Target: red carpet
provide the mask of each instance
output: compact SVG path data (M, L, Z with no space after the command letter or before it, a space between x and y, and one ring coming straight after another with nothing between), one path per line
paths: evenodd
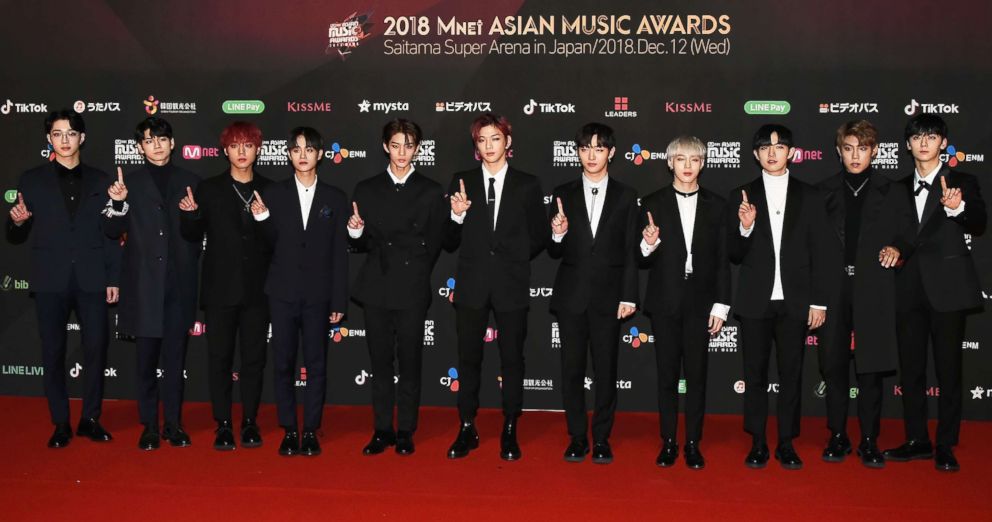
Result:
M369 407L329 407L324 416L323 455L313 458L277 456L281 430L274 426L274 406L265 406L260 416L266 444L261 448L223 453L212 450L213 426L208 403L189 403L185 410L185 424L193 440L192 448L140 452L135 445L140 432L134 402L105 402L103 425L116 436L112 443L99 444L76 437L65 450L49 450L44 446L51 431L43 398L0 397L5 422L0 437L2 472L0 479L0 520L291 520L590 520L832 520L992 520L992 423L965 422L957 453L963 471L956 474L936 473L931 462L891 463L883 470L867 470L853 458L842 464L825 464L818 458L826 435L823 418L806 418L796 448L807 464L801 472L787 472L772 461L766 470L749 470L741 463L750 445L737 416L709 416L702 448L708 461L705 471L688 471L681 460L675 468L659 469L653 463L659 447L655 414L619 414L612 441L616 459L612 465L568 464L560 458L567 441L562 413L528 412L521 420L522 461L507 463L498 458L499 411L485 410L479 417L482 446L465 459L451 462L444 455L457 430L455 409L424 408L415 455L403 458L391 452L367 458L360 453L371 432L371 412ZM882 447L901 442L901 422L884 421ZM79 414L79 401L72 401L73 414Z

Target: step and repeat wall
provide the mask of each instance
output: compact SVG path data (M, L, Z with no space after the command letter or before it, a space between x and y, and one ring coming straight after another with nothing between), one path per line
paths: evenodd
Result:
M813 183L839 171L833 133L846 120L868 118L882 135L875 166L882 175L901 178L914 172L901 132L908 117L921 112L940 114L950 125L946 162L978 177L988 199L992 194L985 157L992 150L988 23L991 7L982 2L656 2L388 0L206 2L179 0L155 4L119 1L7 3L0 33L4 78L0 84L0 185L10 206L20 172L50 159L42 123L48 111L68 107L80 113L88 124L82 161L110 172L119 164L126 172L143 162L132 136L135 125L149 114L168 119L176 132L173 161L205 178L222 174L228 164L218 143L221 130L235 119L255 122L265 135L256 170L278 180L292 175L286 154L287 131L298 124L316 127L325 137L325 157L319 168L320 178L350 193L358 181L382 171L387 163L379 138L383 123L398 116L419 122L425 133L415 168L447 186L452 173L478 164L467 128L481 111L501 112L513 123L511 165L540 177L545 193L581 174L572 137L582 124L597 120L615 128L618 145L609 175L635 187L642 196L671 183L664 148L676 134L693 134L709 144L701 185L724 194L760 174L749 145L759 125L776 121L793 129L797 146L790 172L799 179ZM26 247L2 243L0 255L0 394L42 395L42 369ZM556 264L544 253L534 260L526 353L525 407L560 409L559 331L548 306ZM442 253L432 276L434 299L424 328L423 404L454 406L458 383L452 292L457 292L454 254ZM370 401L370 379L391 377L370 375L362 309L353 303L342 325L329 331L329 403L364 404ZM618 386L621 410L655 410L654 340L648 319L639 314L621 325L619 381L593 384L590 369L585 387ZM992 316L986 311L971 316L963 346L965 419L992 419ZM731 319L709 344L708 410L715 413L739 413L743 389L739 325ZM131 399L134 394L134 343L118 338L111 341L107 368L83 368L77 323L70 321L67 369L72 393L79 395L84 372L104 371L108 398ZM186 399L208 401L205 323L190 325ZM803 389L804 412L822 416L824 388L816 364L819 339L814 331L808 336ZM483 406L499 405L498 324L486 334ZM992 241L988 236L969 238L987 301L992 290ZM886 379L885 416L901 415L898 381ZM931 373L932 410L940 392ZM297 386L307 385L306 368L298 369ZM774 369L767 394L778 392ZM364 258L351 256L353 274Z

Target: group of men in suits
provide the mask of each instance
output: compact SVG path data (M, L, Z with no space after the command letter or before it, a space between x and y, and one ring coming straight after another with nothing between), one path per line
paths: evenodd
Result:
M262 445L257 419L270 322L281 455L317 455L326 387L328 329L344 319L349 296L364 308L372 370L373 436L362 453L412 455L420 401L424 322L431 301L430 276L441 249L457 253L455 309L460 387L458 394L459 429L447 457L462 458L478 447L477 417L485 332L491 317L497 322L503 416L499 455L510 462L523 456L516 436L522 411L531 260L543 250L559 261L550 308L560 322L562 390L567 430L566 461L608 463L614 459L609 440L616 411L619 326L641 306L655 330L661 448L656 464L671 467L681 455L676 433L680 376L686 378L684 463L693 470L706 466L700 447L705 409L708 339L729 320L732 264L739 267L733 307L743 333L744 429L753 439L744 464L762 469L770 458L767 437L769 362L774 345L779 384L775 457L786 470L804 466L792 443L799 434L801 377L807 331L819 329L830 437L821 457L840 463L853 450L846 428L851 363L858 379L859 457L866 466L934 457L937 469L953 472L961 415L961 347L967 314L982 306L978 276L964 236L983 234L988 219L975 177L951 170L939 160L948 134L942 118L924 113L909 120L904 136L916 174L895 182L872 170L879 134L867 120L852 121L838 128L835 144L844 169L815 187L791 176L788 166L795 151L792 132L782 125L764 125L754 134L752 150L762 174L724 198L698 184L708 148L698 137L679 136L666 149L673 183L638 200L635 190L608 175L617 140L610 126L589 122L575 136L582 175L553 189L549 212L538 179L508 165L513 129L505 117L485 112L469 127L480 166L454 175L447 191L413 165L422 135L416 123L398 118L382 128L382 147L389 161L385 171L357 184L352 198L316 177L324 143L315 128L295 127L287 140L293 177L274 183L254 171L262 136L256 125L235 121L220 136L230 168L206 181L170 163L174 142L169 122L153 117L141 121L134 134L146 165L116 179L80 163L85 124L74 111L58 111L44 121L55 161L23 174L6 229L10 242L23 242L34 233L32 275L45 369L45 388L55 429L48 446L65 447L72 436L65 382L66 321L72 309L80 320L86 373L82 418L76 434L103 441L112 439L99 422L107 341L107 305L120 301L119 330L136 341L141 449L156 449L162 437L176 447L190 445L181 417L187 334L199 303L206 313L210 388L218 451L236 449L231 409L235 346L240 347L241 446ZM877 447L883 377L900 369L907 443L883 452ZM926 430L925 380L928 342L932 344L941 396L935 450ZM301 344L307 378L300 429L294 384L297 350ZM584 376L590 358L596 387L591 429L585 402ZM349 293L348 250L367 254ZM645 299L638 296L640 269L649 271ZM159 430L159 398L164 406L164 429Z

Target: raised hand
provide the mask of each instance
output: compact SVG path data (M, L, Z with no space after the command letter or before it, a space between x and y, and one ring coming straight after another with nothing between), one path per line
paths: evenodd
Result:
M125 201L127 197L128 193L127 187L124 183L122 167L117 166L117 179L108 189L108 194L113 201Z
M186 195L180 202L179 206L180 210L188 212L196 211L199 208L194 198L191 188L188 185L186 188Z
M900 257L901 253L898 249L892 246L887 246L882 248L879 254L879 262L883 268L890 268L896 266Z
M269 212L257 190L253 192L254 198L251 204L251 211L253 215L258 215L267 212Z
M738 217L742 227L746 230L750 230L756 220L757 212L755 205L749 203L746 191L742 190L742 201L738 211Z
M823 310L810 307L808 314L808 321L807 325L810 330L814 330L818 328L823 325L826 319L826 310Z
M451 209L454 214L460 216L464 214L472 204L470 200L468 200L464 184L464 180L460 178L459 183L460 187L459 192L453 194L450 198Z
M647 215L649 223L644 228L642 232L642 237L647 244L653 246L658 240L660 233L660 229L654 223L652 214L648 210Z
M558 213L552 218L552 229L553 233L559 236L566 234L568 230L568 221L563 210L562 200L556 197L558 209Z
M348 228L354 229L356 230L364 228L364 221L361 217L357 206L357 202L353 202L353 215L349 219L347 224Z
M960 188L949 188L947 185L945 176L941 176L940 181L941 179L942 196L940 200L942 205L951 210L956 210L962 202L962 193Z
M340 322L343 318L344 314L340 312L332 312L329 317L329 322L332 324L336 324Z
M19 192L17 193L18 199L18 203L13 206L10 211L10 216L15 225L19 226L31 218L32 214L27 208L23 198L23 194Z

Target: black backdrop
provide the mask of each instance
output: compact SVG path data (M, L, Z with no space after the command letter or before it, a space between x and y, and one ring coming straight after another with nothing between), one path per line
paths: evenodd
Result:
M709 142L709 162L701 177L703 185L724 193L758 174L749 150L749 138L758 125L776 120L792 127L801 150L792 167L793 175L812 183L838 171L832 133L845 120L867 117L877 124L883 137L877 166L888 176L905 176L913 171L900 134L910 112L939 112L950 124L951 163L978 176L990 198L984 155L992 146L989 124L989 5L984 2L590 2L377 0L200 2L187 0L154 3L119 1L4 3L0 34L4 78L0 84L0 186L10 204L19 172L48 159L42 124L45 111L72 106L83 113L88 129L83 161L107 170L142 162L129 139L135 124L152 111L172 122L177 137L173 160L205 177L219 174L227 165L217 143L221 129L236 118L257 122L267 137L257 170L277 179L289 176L283 139L290 127L309 124L324 133L328 151L319 176L350 193L356 182L385 168L378 135L385 120L401 116L419 122L427 136L416 168L446 185L452 173L476 164L467 128L475 113L489 109L508 115L514 127L511 164L540 176L545 192L580 173L570 138L582 123L598 119L616 128L619 148L609 173L646 194L669 183L663 149L675 134L694 134ZM0 394L42 395L41 360L25 248L2 244L0 254ZM542 410L560 408L557 330L547 308L555 264L543 254L534 263L524 405ZM454 256L443 253L432 278L436 296L425 327L424 404L454 406L457 377L453 313L448 298L454 282ZM369 367L361 308L352 306L343 327L332 332L329 348L329 402L339 404L368 403ZM655 409L654 348L648 321L639 314L622 327L619 406L627 411ZM992 332L987 311L971 317L964 347L965 419L992 419ZM739 413L741 364L736 322L731 321L712 343L708 394L710 412ZM133 343L112 341L106 373L108 398L133 397ZM187 400L207 400L204 324L193 326L187 365ZM806 414L823 415L822 386L816 367L816 335L809 337L802 397ZM991 239L982 236L971 243L987 296L992 292ZM498 405L497 351L489 342L482 401L485 406ZM70 323L69 373L74 394L81 388L81 360L75 323ZM897 381L886 380L885 415L900 415Z

